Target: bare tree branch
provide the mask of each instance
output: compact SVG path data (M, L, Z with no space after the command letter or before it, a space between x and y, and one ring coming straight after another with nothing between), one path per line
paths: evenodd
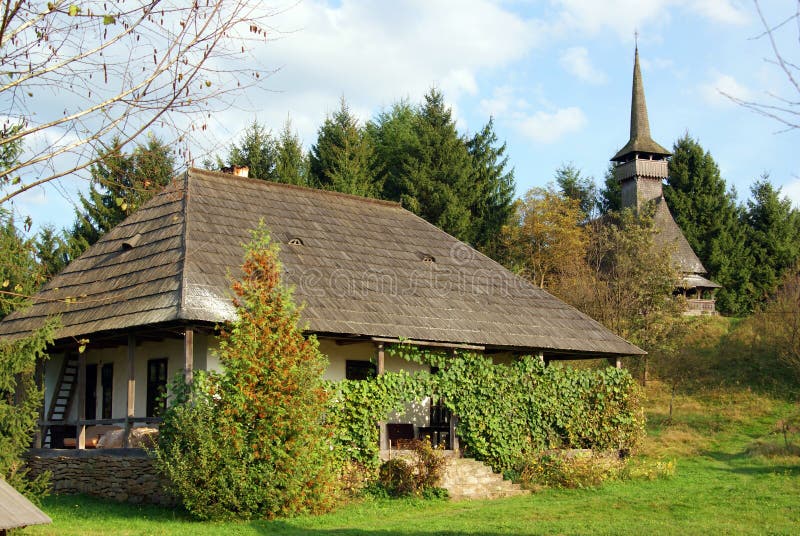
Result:
M190 2L153 0L90 2L2 0L0 7L0 145L22 144L22 153L17 161L9 164L0 180L0 204L24 192L58 178L84 170L96 162L97 155L112 137L118 138L122 148L148 129L158 127L171 143L186 150L196 133L204 131L210 114L230 106L235 93L262 80L266 75L249 55L253 44L268 39L262 21L273 13L251 0L215 0Z
M772 58L766 58L765 61L776 66L782 71L792 90L798 97L789 98L771 93L767 94L775 103L744 99L723 91L719 91L727 98L743 107L776 121L785 127L780 132L788 131L800 128L800 83L798 76L800 69L796 63L788 59L787 52L781 50L776 39L777 32L792 22L796 22L798 41L800 45L800 0L796 0L795 12L776 24L771 24L764 15L759 0L753 0L757 14L764 30L763 32L751 38L756 40L766 38L769 42L772 52Z

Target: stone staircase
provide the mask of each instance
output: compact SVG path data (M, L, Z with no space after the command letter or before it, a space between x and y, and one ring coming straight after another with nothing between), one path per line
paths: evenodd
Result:
M503 479L502 475L494 473L491 468L476 460L467 458L448 457L445 474L440 485L447 490L452 500L476 499L492 499L509 497L529 493L522 489L519 485Z

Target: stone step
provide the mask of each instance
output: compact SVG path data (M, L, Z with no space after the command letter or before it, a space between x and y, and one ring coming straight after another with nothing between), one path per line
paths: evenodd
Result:
M448 462L441 486L447 490L452 500L477 499L491 499L515 496L529 493L517 484L504 480L502 475L493 472L491 468L479 461L467 458L450 458Z

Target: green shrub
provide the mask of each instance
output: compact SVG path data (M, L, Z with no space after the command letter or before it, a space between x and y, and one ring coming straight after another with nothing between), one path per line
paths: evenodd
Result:
M378 485L391 497L414 496L429 498L440 498L446 495L446 491L439 488L446 466L446 460L440 451L430 446L428 441L412 440L408 448L409 452L408 457L397 457L384 462L379 468Z
M576 455L566 452L548 452L531 457L521 472L520 482L526 489L534 489L539 486L565 488L592 488L600 486L603 482L618 478L624 466L624 462L617 458L590 453Z

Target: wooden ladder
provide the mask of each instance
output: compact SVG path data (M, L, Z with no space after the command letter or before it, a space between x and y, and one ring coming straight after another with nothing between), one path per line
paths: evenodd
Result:
M46 417L46 422L57 421L65 421L69 415L77 382L79 363L77 355L72 353L67 353L64 357L59 375ZM43 443L46 448L50 448L52 441L51 427L46 425L43 434L44 439Z

